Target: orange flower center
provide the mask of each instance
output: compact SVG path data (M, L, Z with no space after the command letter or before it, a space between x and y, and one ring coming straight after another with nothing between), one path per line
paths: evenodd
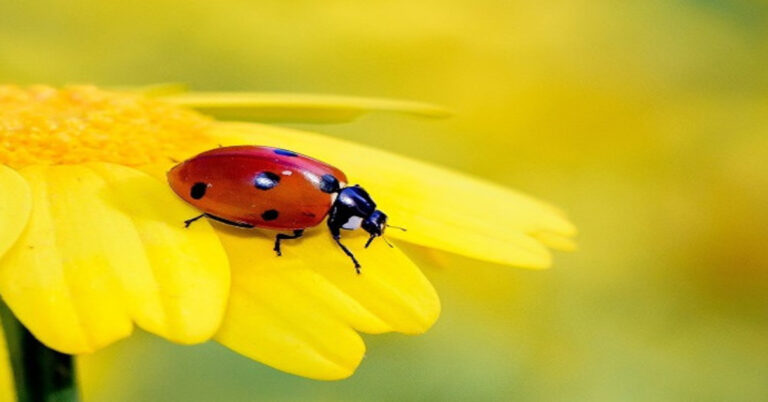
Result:
M92 161L101 161L134 166L179 159L198 151L208 143L206 132L212 123L210 119L195 112L135 94L105 91L91 86L81 86L58 89L44 86L22 87L0 85L0 163L16 168L36 164L73 164Z

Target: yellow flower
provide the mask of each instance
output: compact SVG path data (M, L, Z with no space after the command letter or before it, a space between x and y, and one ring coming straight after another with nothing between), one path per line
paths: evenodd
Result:
M441 115L441 109L416 103L334 97L243 94L137 94L105 91L92 87L65 88L0 86L0 184L4 190L0 194L0 294L23 324L46 346L68 354L90 353L130 334L134 325L177 343L194 344L213 338L237 352L287 372L318 379L339 379L352 374L364 355L365 345L357 332L378 333L393 331L412 334L425 332L437 319L441 307L433 287L403 252L378 241L365 250L363 233L345 233L346 242L364 266L359 277L322 227L308 230L306 237L287 246L279 259L271 251L274 232L240 230L201 220L186 230L182 222L199 213L172 194L163 175L173 163L218 145L263 144L299 151L344 169L352 182L363 184L393 221L408 227L408 232L391 231L387 234L402 241L507 265L541 268L551 265L548 247L570 249L575 229L557 209L511 190L452 171L368 147L307 132L259 124L218 122L188 109L193 107L215 115L262 120L341 121L370 110L392 110L425 115Z

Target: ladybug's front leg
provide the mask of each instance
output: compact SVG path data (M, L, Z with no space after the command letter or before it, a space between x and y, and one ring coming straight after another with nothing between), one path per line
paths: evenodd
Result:
M275 244L273 250L276 251L277 255L281 257L280 243L282 239L295 239L299 238L303 235L304 229L293 230L293 235L287 235L280 233L276 235Z
M340 242L340 231L338 228L332 227L331 232L333 238L346 255L350 257L354 264L355 269L357 274L361 273L360 269L361 265L359 263L356 259L353 253L345 246Z

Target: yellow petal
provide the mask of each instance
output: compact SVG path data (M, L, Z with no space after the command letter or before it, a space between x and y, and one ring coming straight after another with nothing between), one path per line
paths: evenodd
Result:
M272 249L275 232L222 228L221 236L232 266L232 288L227 313L216 339L228 347L253 359L287 372L312 378L329 380L344 378L352 374L364 355L365 347L356 330L372 333L395 331L412 334L425 332L439 316L440 304L434 289L413 263L398 248L392 249L378 240L367 249L362 248L366 238L359 233L344 233L343 242L355 253L362 266L362 274L357 275L350 260L336 245L325 228L309 229L302 239L282 241L283 256L277 257Z
M6 340L2 325L0 325L0 401L16 401L16 395L13 374L11 363Z
M16 241L23 230L28 220L31 207L31 197L29 187L22 177L15 171L5 166L0 165L0 188L4 189L0 193L0 256L2 256Z
M390 229L387 235L410 242L496 263L534 268L549 267L552 258L544 244L560 248L569 248L570 244L564 241L575 234L575 228L556 208L513 190L451 170L354 143L308 132L264 125L243 123L219 123L212 129L212 133L223 145L244 144L269 145L288 149L314 157L341 168L347 175L351 183L358 183L367 189L382 210L388 214L390 223L407 227L407 232Z
M449 113L444 109L433 105L417 102L344 96L307 94L265 93L227 93L205 92L189 92L163 97L161 99L175 104L193 108L221 119L252 120L267 122L342 122L352 120L367 112L376 111L396 112L428 117L446 117Z
M177 199L162 182L134 169L111 164L92 164L68 166L31 166L20 171L32 189L33 208L28 225L21 237L0 262L0 293L19 319L39 339L51 348L67 353L91 352L131 333L134 320L142 328L177 342L186 343L202 342L210 338L218 327L224 310L229 286L228 262L218 238L209 225L204 223L188 230L184 229L182 221L198 213Z

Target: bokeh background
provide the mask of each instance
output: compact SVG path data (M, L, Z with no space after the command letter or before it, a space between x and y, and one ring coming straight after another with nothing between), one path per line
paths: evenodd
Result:
M358 372L346 382L317 382L287 375L243 358L214 343L193 347L177 346L142 333L78 362L86 401L419 400L762 400L768 399L768 87L768 4L749 0L650 0L638 2L595 0L526 1L462 0L191 1L173 0L109 2L94 0L0 2L0 76L3 82L122 86L181 81L196 89L332 93L422 100L445 105L456 113L450 120L422 120L378 113L348 124L301 127L377 146L452 167L525 191L564 207L580 229L578 253L556 255L554 269L536 272L497 266L404 245L442 294L443 316L426 336L366 336L369 352Z

